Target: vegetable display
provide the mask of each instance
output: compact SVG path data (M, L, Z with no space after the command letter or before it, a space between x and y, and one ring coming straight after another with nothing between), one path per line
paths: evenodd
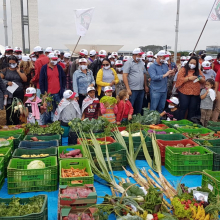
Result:
M115 104L117 104L117 102L116 98L107 96L103 96L100 100L100 103L109 104L111 106Z
M74 149L76 150L72 150L67 153L63 153L65 152L63 150L61 154L60 152L60 158L81 158L82 156L81 150L79 149Z
M167 132L163 131L159 131L149 130L146 132L150 133L161 134L167 134ZM172 133L174 132L169 132Z
M39 155L34 154L30 155L24 155L26 154L20 156L24 158L28 158L41 157L46 157L50 155L48 154L37 154Z
M219 136L215 136L214 133L211 132L207 135L203 135L199 133L184 133L182 134L191 139L196 139L207 140L218 139L220 138Z
M201 155L201 153L199 152L195 152L191 153L190 151L185 151L187 152L182 152L182 155Z
M68 197L72 199L77 199L78 197L81 198L87 198L89 194L93 192L91 188L84 186L86 187L77 188L79 187L70 187L66 189L62 189L61 192L60 198L64 198Z
M74 213L69 213L68 217L63 217L62 220L94 220L93 216L91 215L93 214L81 213L76 213L78 214Z
M129 188L128 189L126 192L128 196L145 196L145 195L142 189L139 187L131 183L124 183L123 182L122 187L125 189Z
M41 169L45 168L45 163L39 160L35 160L31 162L30 162L27 167L27 169Z
M188 125L183 125L175 124L174 127L176 128L189 129L198 129L198 127L199 129L198 124Z
M89 175L86 171L85 172L86 168L82 169L75 169L72 167L69 169L63 169L62 167L62 171L61 175L63 178L70 177L78 177L89 176Z
M178 148L190 148L195 146L191 144L185 144L187 145L181 144L176 144L178 145L174 145L171 147ZM169 146L168 144L166 147Z

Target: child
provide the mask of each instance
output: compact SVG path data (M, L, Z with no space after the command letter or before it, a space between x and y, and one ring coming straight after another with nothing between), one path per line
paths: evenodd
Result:
M117 103L117 100L113 97L112 96L113 91L112 87L108 86L107 85L104 89L105 97L104 95L100 101L101 113L103 117L107 118L110 123L114 123L116 122L116 118L115 114L116 115L118 111L118 108L116 104L111 105L107 102L103 102L102 104L102 100L104 100L106 96L108 97L112 97L110 98L115 99L115 103Z
M45 110L44 109L42 105L42 100L36 96L36 89L31 87L30 87L26 89L26 92L25 97L28 97L27 101L25 103L26 110L24 113L27 118L27 123L34 123L37 121L39 125L43 125L44 124L43 119L43 114Z
M178 108L179 102L178 98L174 97L172 97L168 100L167 101L169 104L167 109L160 114L161 118L162 117L166 115L166 118L168 121L173 120L179 120L179 110Z
M90 121L92 118L97 119L100 115L100 106L99 99L95 97L95 88L93 87L88 87L87 90L88 96L83 100L82 107L82 120L85 120L83 119L88 118Z
M210 119L212 114L213 104L214 101L216 97L216 94L214 90L215 88L215 82L214 80L209 78L209 79L206 80L205 84L205 88L203 89L202 90L200 94L201 100L200 108L201 110L201 120L200 120L203 126L206 127L208 122Z
M132 119L132 115L134 110L131 103L128 99L129 99L129 96L127 90L121 90L117 96L118 102L117 107L118 105L118 111L116 119L117 125L120 125L122 121L123 122L127 122L127 121Z
M216 76L216 74L214 70L212 69L211 64L209 61L204 61L202 64L203 73L205 77L206 81L207 79L211 79L215 80Z

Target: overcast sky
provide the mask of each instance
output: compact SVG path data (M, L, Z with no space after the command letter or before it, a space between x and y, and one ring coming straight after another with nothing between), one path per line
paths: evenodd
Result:
M39 32L40 46L44 47L51 46L54 48L65 49L65 44L75 44L78 38L76 31L74 17L74 9L79 9L84 8L95 7L92 21L86 36L81 39L80 43L85 44L115 44L124 45L123 50L132 50L136 47L150 45L170 45L174 50L175 34L175 27L177 0L113 0L109 1L105 0L38 0L39 26ZM214 0L180 0L180 12L179 35L178 50L189 50L193 49L213 4ZM204 32L197 49L205 49L207 45L220 45L220 22L209 21ZM2 0L0 0L0 45L4 45L4 37ZM7 0L7 8L9 32L9 44L11 44L10 5L10 0Z

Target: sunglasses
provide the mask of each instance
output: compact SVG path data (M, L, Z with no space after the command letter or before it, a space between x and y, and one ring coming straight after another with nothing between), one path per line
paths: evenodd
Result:
M101 66L109 66L111 64L104 64Z

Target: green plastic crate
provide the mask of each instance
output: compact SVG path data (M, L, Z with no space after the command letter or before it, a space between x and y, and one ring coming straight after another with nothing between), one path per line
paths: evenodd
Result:
M7 171L8 189L8 194L16 194L24 192L45 191L53 191L57 190L58 178L58 170L57 157L51 156L53 157L40 158L36 159L45 163L45 168L39 169L27 169L27 165L32 161L37 160L35 159L24 159L14 158L10 160Z
M60 158L60 153L61 155L62 151L65 153L67 153L72 150L79 149L80 149L81 152L83 156L84 157L80 158L78 159L83 159L87 158L85 157L82 145L72 145L70 146L59 146L58 149L58 158L59 160L74 159L72 158Z
M220 131L220 126L207 126L207 128L215 132L216 132Z
M192 140L200 145L200 146L211 147L211 146L206 145L205 146L204 141L208 141L209 143L213 145L213 147L217 147L216 146L220 147L220 139L208 140L194 139Z
M0 141L0 148L3 147L10 147L13 151L14 147L14 141L12 140L8 140L5 142L8 142L8 144L4 144L5 141Z
M158 132L164 131L168 134L170 134L170 132L176 133L180 133L180 132L173 128L166 128L168 129L163 129L159 130L157 129L153 131ZM145 129L146 132L148 132L148 130L153 130L151 129Z
M89 159L70 159L68 160L60 160L59 164L60 174L59 183L60 185L75 186L81 186L87 184L94 184L94 176L92 172ZM90 176L80 177L73 177L63 178L62 175L62 169L70 169L72 166L75 170L77 168L82 169L86 168L86 170L85 170L89 175ZM77 184L76 183L72 183L72 181L77 181L81 182Z
M43 136L28 135L27 134L24 138L24 140L31 140L32 137L35 137L39 139L37 140L49 141L53 140L57 140L59 141L59 145L62 145L62 142L61 135L55 135L45 136L47 135Z
M8 135L9 134L11 136L18 134L24 135L23 136L24 138L25 132L23 128L20 129L12 130L7 130L9 131L5 130L1 131L0 129L0 134L4 134Z
M4 157L0 157L0 190L1 188L4 183L5 176L4 161Z
M220 127L220 122L209 121L208 124L208 126L219 127Z
M211 170L216 171L220 171L220 148L219 146L217 147L205 147L208 149L213 152L213 169Z
M1 134L0 132L0 138L3 138L7 139L12 136L16 139L13 139L14 147L14 149L18 148L18 146L20 142L21 141L22 141L24 137L20 134L8 135L10 134Z
M213 171L206 169L203 170L204 174L202 174L202 185L203 187L207 187L216 195L218 195L220 190L220 171ZM213 179L206 175L204 175L207 174L213 177L215 181L213 181Z
M209 129L205 128L191 129L186 129L178 128L176 129L182 133L193 133L206 134L212 132L214 132Z
M16 149L13 154L12 157L13 158L30 159L30 157L20 157L23 155L31 155L36 154L34 155L44 154L48 154L50 155L45 157L53 156L57 156L57 147L50 147L48 148L40 149L36 149L20 148ZM43 158L41 157L32 157L31 159L39 158Z
M45 195L37 195L36 197L44 196L44 202L40 212L39 213L35 213L22 216L3 217L0 217L1 220L48 220L48 199L47 195L43 194ZM11 201L11 199L9 198L0 198L0 203L4 203L9 204ZM23 204L28 203L30 199L31 198L20 198L20 203Z
M133 142L138 143L140 142L141 144L141 137L139 136L135 136L137 137L132 137ZM147 137L148 133L146 131L142 130L142 133L145 138ZM126 143L129 143L129 137L127 137L123 136L123 140L124 139ZM134 131L136 132L132 132L132 134L140 132L138 131Z
M172 125L177 124L187 125L191 125L194 123L190 121L185 119L181 119L183 120L175 121L170 121L162 120L161 122L169 127L172 127Z
M1 159L1 157L4 158L4 169L5 177L7 177L7 167L12 155L12 151L10 147L1 147L0 150L0 154L4 154L4 156L0 156Z
M177 134L156 134L156 139L165 140L173 141L174 140L180 140L187 139L185 136L179 133L175 133Z

